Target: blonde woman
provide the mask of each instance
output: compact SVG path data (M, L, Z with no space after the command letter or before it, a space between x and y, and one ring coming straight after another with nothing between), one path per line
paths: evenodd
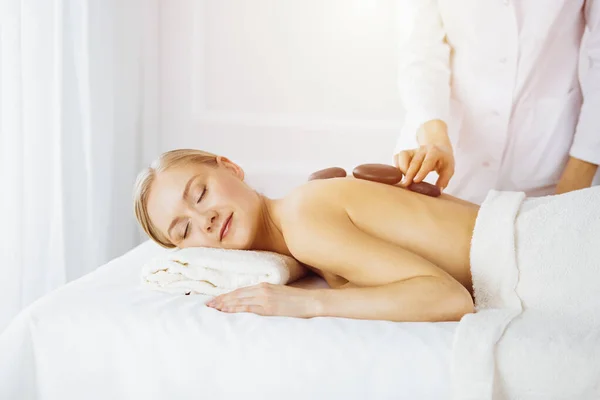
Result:
M250 312L259 314L298 317L330 316L398 321L444 321L457 320L474 310L470 261L471 240L480 208L445 195L438 198L427 197L398 187L350 178L311 181L297 188L283 199L270 199L256 192L244 182L244 170L227 158L196 150L175 150L164 154L137 178L135 194L135 213L145 232L162 246L179 248L203 246L230 249L266 250L292 256L325 279L332 288L311 290L281 285L262 285L240 289L213 299L207 305L226 312Z

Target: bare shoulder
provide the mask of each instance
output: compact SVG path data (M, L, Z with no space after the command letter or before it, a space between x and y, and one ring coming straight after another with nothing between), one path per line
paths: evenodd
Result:
M403 198L405 190L377 183L349 178L337 178L333 179L310 181L296 188L284 198L281 219L283 227L291 234L306 229L317 229L324 223L328 224L346 222L350 215L363 214L363 207L370 210L389 205L397 209ZM377 207L372 206L377 203Z
M347 183L342 180L324 180L307 182L293 190L284 200L284 206L280 221L283 233L287 246L294 257L320 276L333 288L346 284L348 281L332 271L328 264L326 254L336 247L335 240L331 234L348 220L343 200L346 189ZM339 233L335 236L339 238Z
M336 208L343 208L343 202L340 202L348 191L349 179L329 179L327 180L319 180L311 181L297 187L286 196L284 200L285 217L292 217L297 216L297 213L303 213L312 209L332 206Z
M347 210L359 199L356 186L362 183L354 179L344 178L335 178L324 180L316 180L304 183L289 193L283 200L281 219L283 228L290 234L307 229L317 229L324 223L333 223L348 218Z
M394 224L390 223L384 192L391 193L403 191L396 188L388 188L384 185L350 179L330 179L332 180L310 182L296 189L285 199L280 215L282 232L291 254L301 262L332 276L341 278L358 286L371 286L384 284L425 273L433 276L440 273L436 266L400 245L382 237Z
M323 242L318 239L324 234L343 223L348 219L346 211L346 201L348 189L348 180L342 179L328 179L330 180L312 181L308 182L296 188L285 197L280 218L282 230L287 244L290 250L295 257L302 261L307 252L314 253Z
M350 178L333 178L335 179L318 180L310 181L299 186L289 193L284 200L287 214L292 215L298 212L305 212L314 208L324 208L331 207L335 209L344 209L357 201L368 201L371 197L381 200L381 194L379 191L389 191L388 185L384 185L372 182ZM395 188L390 191L396 194L404 191L398 188Z
M467 286L469 278L469 258L470 242L477 210L444 198L431 198L401 188L368 181L340 178L321 181L311 181L297 188L285 198L280 220L284 237L291 253L303 263L340 276L354 283L367 282L365 277L356 278L356 272L378 259L389 255L397 260L409 260L407 252L425 259L454 276ZM424 263L420 261L411 260L414 265ZM383 272L379 277L392 275Z

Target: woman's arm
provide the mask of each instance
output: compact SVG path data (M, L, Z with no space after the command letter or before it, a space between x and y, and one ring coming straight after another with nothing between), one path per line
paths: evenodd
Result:
M295 213L297 218L291 218L286 238L292 254L301 261L327 272L341 276L357 287L311 291L315 302L310 303L307 312L310 316L330 316L365 319L377 319L397 321L436 321L457 320L467 313L473 312L473 303L469 292L446 272L423 258L400 247L365 233L354 225L342 207L330 204L303 196Z
M431 276L422 276L374 287L352 287L336 289L319 289L312 292L316 299L314 316L327 316L362 319L385 320L402 322L415 321L435 322L440 321L459 321L465 314L474 312L472 300L465 288L460 289L454 286L457 282L452 283L445 279Z

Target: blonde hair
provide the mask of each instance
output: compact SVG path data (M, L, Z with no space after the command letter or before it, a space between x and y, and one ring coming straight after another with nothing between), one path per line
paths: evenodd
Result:
M161 233L151 221L148 214L147 207L148 196L152 185L158 174L171 168L191 164L201 164L214 166L217 165L217 155L199 150L189 149L179 149L166 152L160 155L151 165L140 172L135 182L133 199L136 218L148 236L163 247L170 248L176 247L165 235Z

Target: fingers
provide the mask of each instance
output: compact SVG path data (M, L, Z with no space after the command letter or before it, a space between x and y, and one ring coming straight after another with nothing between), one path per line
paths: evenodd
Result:
M235 290L215 297L209 303L211 302L227 300L232 298L236 298L253 297L259 294L265 294L273 290L271 284L263 282L259 284L251 286L240 288Z
M219 311L230 313L252 313L260 315L266 315L262 306L254 305L226 305L219 309Z
M437 154L433 151L428 151L422 163L420 168L414 178L414 182L421 182L430 172L434 170L438 161Z
M205 304L209 307L214 308L220 311L227 312L253 312L252 310L262 309L262 307L259 303L259 299L255 297L218 297Z
M420 169L427 152L422 151L417 151L411 159L410 164L402 181L402 185L407 186L411 184L415 176Z
M263 301L260 297L254 296L256 297L232 298L220 300L215 301L214 307L218 308L238 306L255 305L262 305Z
M224 294L215 297L206 303L207 306L215 308L236 299L249 298L255 297L255 293L250 290L245 290L249 288L243 288Z
M436 186L443 190L444 189L448 186L449 182L452 177L454 173L454 168L451 166L445 166L447 167L443 168L439 171L438 172L439 176L437 181L436 182Z
M400 169L405 176L409 167L410 163L411 160L415 152L414 150L404 150L396 155L395 158L395 163L396 167Z
M264 283L239 289L216 297L206 303L207 306L213 308L226 312L253 312L258 314L265 315L265 309L266 301L269 297L271 291L273 290L270 284Z
M227 304L218 304L210 307L222 312L233 313L243 313L241 312L249 313L253 313L261 315L266 315L264 308L262 306L255 304L225 303Z
M264 302L264 300L259 297L245 297L243 298L229 298L207 303L207 306L211 307L223 312L233 313L242 312L248 312L263 315L267 315L266 308Z
M396 155L395 160L398 168L403 172L405 176L401 183L402 187L407 187L413 183L419 183L423 181L430 172L435 171L440 175L436 184L440 189L444 189L448 184L454 173L454 158L451 149L448 149L434 145L427 145L415 150L406 150L401 152Z

